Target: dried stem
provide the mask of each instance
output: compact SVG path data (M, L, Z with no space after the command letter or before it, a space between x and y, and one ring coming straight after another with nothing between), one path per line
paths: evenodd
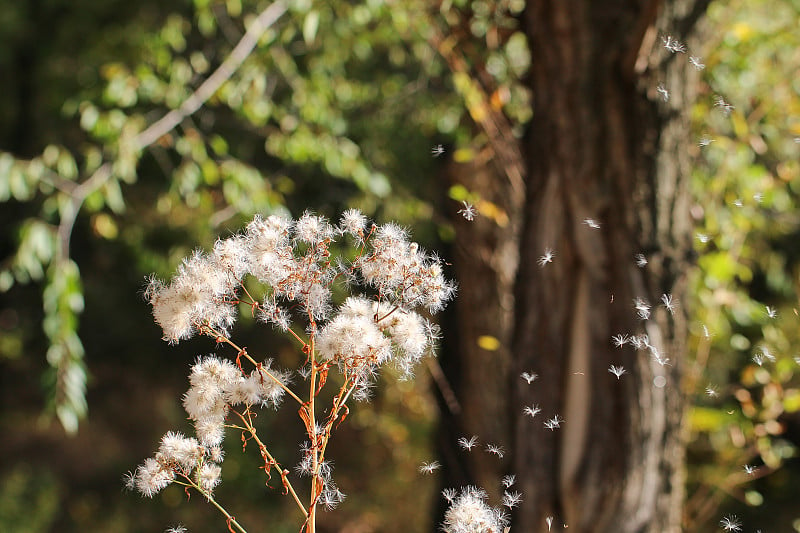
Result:
M176 109L172 110L137 135L133 140L133 149L138 152L151 145L178 125L182 121L197 111L236 71L253 50L261 36L287 11L287 6L283 1L278 0L262 11L249 27L246 32L223 63ZM78 185L70 188L70 200L62 210L58 231L57 260L62 261L69 257L70 237L78 213L86 198L104 185L113 175L113 166L111 162L105 162L90 177Z
M310 421L308 429L311 442L312 465L311 493L307 529L308 533L315 533L316 506L318 493L318 480L320 464L319 460L317 439L316 433L315 406L317 367L315 358L314 337L312 336L310 340L310 348L309 355L311 367L310 386L308 408Z
M229 525L229 530L231 525L235 527L240 533L247 533L247 532L228 511L215 500L211 494L205 491L193 482L191 482L195 489L196 489L215 507L225 516Z
M257 444L261 453L265 456L266 461L265 472L269 475L268 468L274 468L281 476L283 485L292 496L306 519L308 517L308 513L290 481L286 478L284 470L279 468L280 464L274 458L265 445L256 434L256 429L253 425L251 420L238 411L233 410L240 418L244 424L244 427L233 426L241 430L245 430L250 433L251 437Z
M325 435L323 436L323 440L320 446L320 457L324 459L325 450L330 439L332 426L338 417L338 414L345 405L351 394L357 385L358 380L356 378L348 389L347 386L347 379L340 389L335 405L334 409L329 417L326 427Z

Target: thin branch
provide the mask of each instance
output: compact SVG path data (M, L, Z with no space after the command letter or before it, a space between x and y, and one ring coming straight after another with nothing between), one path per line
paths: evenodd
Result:
M281 476L283 485L292 496L304 517L308 518L308 513L299 498L291 482L286 478L286 474L264 444L257 435L256 430L251 421L238 411L232 408L232 412L239 416L245 425L242 429L248 431L253 439L259 447L259 450L266 455L267 462L265 469L266 474L269 475L268 468L272 468L278 471Z
M178 108L170 111L160 119L138 134L133 141L135 151L139 151L151 145L174 128L183 120L194 113L231 77L253 50L261 37L288 9L283 0L278 0L262 11L249 27L230 54L223 62ZM57 260L62 261L68 259L71 234L78 213L86 198L105 184L113 175L111 162L107 162L102 165L85 181L78 185L71 191L69 204L63 210L58 230L58 240L59 244L56 254Z
M223 62L178 109L172 110L134 138L139 149L148 146L170 131L184 119L197 111L236 71L250 54L266 30L270 27L286 12L287 6L281 0L275 2L259 14L244 34L231 53Z
M344 406L346 409L346 404L351 394L359 384L358 378L355 378L352 383L348 386L348 381L346 380L341 387L335 402L335 408L329 416L325 426L325 430L320 447L319 456L324 459L327 446L331 436L331 432L333 428L333 424L338 418L339 413Z
M112 167L110 163L105 163L98 168L88 179L75 187L70 194L70 201L62 211L58 229L58 241L59 245L56 250L56 259L57 263L61 263L69 258L69 251L71 234L78 213L84 201L90 194L104 185L110 178L112 174Z
M454 391L437 360L430 357L425 360L429 370L451 414L456 416L460 414L462 410L460 404Z
M315 357L314 337L312 335L310 344L309 357L311 365L310 387L308 407L309 420L308 427L310 440L311 438L312 468L310 503L309 512L307 522L307 532L312 533L316 532L316 507L319 494L320 486L319 472L320 466L319 443L317 439L317 432L315 412L316 385L317 375L317 365Z
M300 405L304 405L304 402L281 380L253 359L245 349L239 346L220 332L206 325L201 327L206 330L208 335L232 347L249 361L264 374L271 379L277 384Z
M488 146L493 153L500 168L507 178L514 193L514 198L518 202L524 198L526 172L519 142L514 136L511 123L501 110L494 108L490 101L490 96L481 83L476 80L472 87L480 94L480 101L475 105L471 105L465 98L464 102L477 126L486 134L488 141ZM474 79L468 63L458 48L458 44L453 37L446 38L437 28L433 28L432 33L428 38L429 45L445 60L453 74L463 74L468 76L470 80Z
M248 533L238 522L233 515L232 515L221 505L214 499L210 492L204 491L201 487L190 480L191 485L199 492L215 507L225 516L229 525L229 529L231 532L230 525L235 526L240 533Z

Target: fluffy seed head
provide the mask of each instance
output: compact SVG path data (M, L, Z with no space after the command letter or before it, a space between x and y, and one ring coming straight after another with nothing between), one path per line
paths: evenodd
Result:
M210 494L219 483L221 480L221 468L217 464L211 463L205 463L200 466L196 472L196 482L205 492Z
M136 489L145 497L152 497L159 492L173 481L175 477L174 469L154 458L148 458L137 469L133 477Z
M359 239L359 240L363 239L367 222L367 218L357 209L349 209L343 213L340 220L339 229L340 232L349 234Z
M317 348L321 357L326 360L331 360L349 368L356 368L365 365L369 366L380 365L391 357L391 346L389 338L382 333L375 321L373 313L361 314L366 309L360 299L348 298L338 315L324 326L317 338Z
M442 528L445 533L502 533L507 522L507 518L501 511L491 508L485 501L487 495L483 491L471 486L463 488L461 493L453 500L446 513Z
M195 438L188 438L177 432L168 432L162 438L160 446L156 457L166 463L176 464L186 471L191 471L202 456L205 451Z

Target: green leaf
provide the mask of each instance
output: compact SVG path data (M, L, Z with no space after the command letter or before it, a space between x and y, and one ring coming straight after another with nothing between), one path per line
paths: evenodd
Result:
M700 432L712 432L724 427L728 420L725 413L717 409L695 406L689 410L689 420L692 430Z
M105 203L114 213L122 213L125 209L125 202L123 193L119 181L111 179L104 184L102 192L104 197Z
M72 180L76 180L78 173L77 164L71 154L65 149L59 152L58 158L56 164L56 169L59 175L65 179Z
M0 202L5 202L11 197L10 174L15 164L15 159L10 154L2 152L4 153L0 153Z
M308 46L313 44L319 27L320 16L318 10L312 10L307 13L304 19L302 32L304 40Z
M6 270L2 270L0 273L0 292L5 292L9 290L13 286L14 282L14 276L10 271Z
M56 237L54 228L37 219L30 219L22 225L20 232L20 243L12 264L13 269L16 279L24 283L29 281L42 279L45 272L45 266L49 264L55 254L55 241Z
M64 429L69 433L77 431L79 419L83 418L88 410L85 397L86 383L86 373L83 361L84 349L77 332L78 328L78 315L82 312L84 304L80 274L77 264L70 260L64 260L57 263L52 264L47 273L47 281L43 293L43 305L45 314L43 325L50 342L46 357L55 377L55 384L50 401Z
M783 401L784 410L788 413L792 413L800 411L800 390L796 389L787 389Z

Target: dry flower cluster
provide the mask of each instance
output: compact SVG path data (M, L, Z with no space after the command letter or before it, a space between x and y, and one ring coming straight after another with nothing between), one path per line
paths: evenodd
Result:
M318 505L331 509L345 498L332 479L332 466L324 455L331 435L348 414L350 399L366 399L381 366L392 363L408 376L422 356L431 352L439 333L436 326L417 311L438 312L455 294L455 285L443 277L441 261L410 240L406 230L394 224L373 225L358 210L348 210L336 226L323 217L307 213L295 220L276 216L256 217L241 234L217 241L211 253L197 251L184 261L168 284L151 277L145 293L165 340L173 344L198 334L209 336L220 346L230 348L230 358L214 354L198 358L189 375L190 386L183 398L183 406L194 425L195 437L168 431L155 454L127 475L126 485L150 498L172 483L198 491L226 517L228 530L244 532L245 528L214 497L214 489L220 483L224 456L221 446L227 430L240 432L243 443L257 446L267 477L277 473L285 493L291 494L302 516L303 532L315 532ZM301 445L302 457L294 472L310 479L307 497L302 498L297 479L270 451L253 422L258 408L278 408L287 396L296 406L308 440ZM260 320L293 336L306 362L293 371L274 368L271 359L257 360L232 340L230 332L242 307ZM316 401L332 367L341 373L341 386L326 410ZM352 261L334 260L330 245L348 240L355 248ZM264 287L264 298L254 299L244 282L249 275ZM332 288L340 283L350 294L340 306L333 302Z

